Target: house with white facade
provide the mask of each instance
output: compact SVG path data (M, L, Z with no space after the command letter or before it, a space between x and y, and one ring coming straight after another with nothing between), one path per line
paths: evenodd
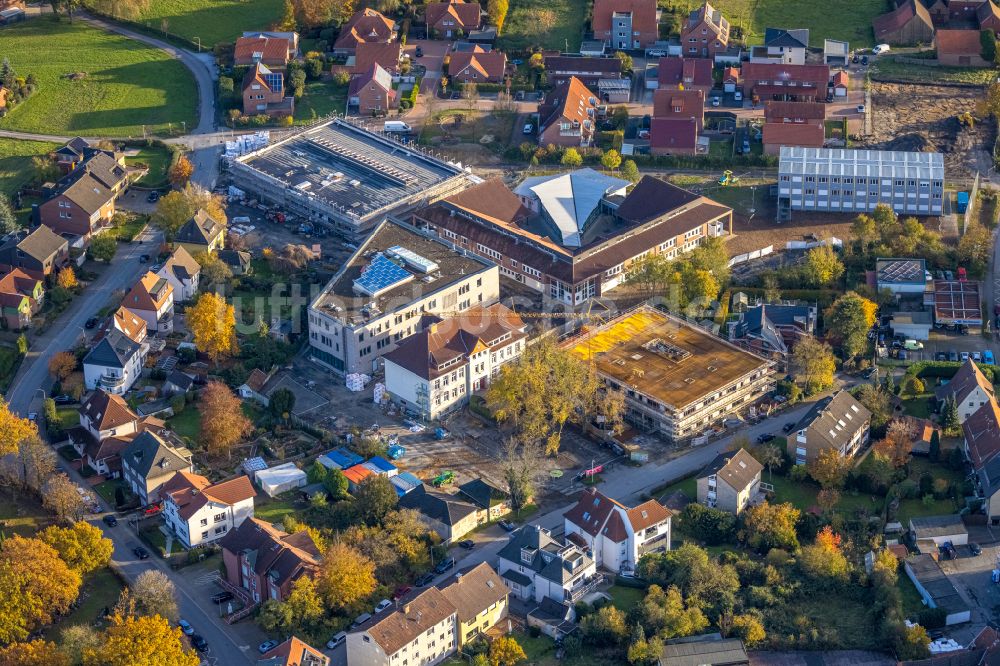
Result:
M422 331L408 338L384 357L386 389L391 397L405 408L415 411L426 419L431 420L467 404L472 393L486 389L503 365L519 357L526 345L526 326L519 316L500 303L485 307L475 306L465 313L430 325Z
M412 598L402 600L397 608L390 608L378 614L348 634L346 643L347 663L353 666L401 666L405 664L432 666L444 660L457 651L458 641L457 609L437 587L430 587Z
M206 477L189 472L179 470L159 490L164 502L162 515L166 526L178 539L186 549L209 543L222 538L231 530L238 527L248 518L253 517L255 491L249 478L244 475L213 485Z
M125 297L122 304L146 322L147 328L150 332L167 334L173 330L173 315L174 291L169 281L153 272L147 272L132 288Z
M97 473L113 479L121 475L121 453L138 434L147 430L152 431L169 441L170 434L163 421L152 416L140 416L133 412L121 396L98 389L89 395L78 410L80 424L67 431L68 440L87 465Z
M795 65L804 65L809 41L809 29L794 29L766 28L763 45L751 47L750 58L750 63L777 63Z
M671 512L655 500L648 500L632 509L591 488L584 491L577 504L563 515L566 539L592 553L596 565L616 573L633 570L643 554L657 549L670 550Z
M138 343L116 330L113 330L106 335L88 352L83 361L84 383L87 390L102 389L110 393L123 394L129 391L141 374L148 346L146 343Z
M508 543L498 553L498 572L514 596L524 601L534 601L540 603L547 597L559 602L567 601L572 604L594 589L603 578L597 574L596 562L576 544L555 539L548 530L536 525L527 525L511 533Z
M965 362L948 382L935 389L935 397L942 406L947 399L954 399L957 408L959 423L963 423L978 410L991 400L996 398L994 386L985 376L973 360L969 358Z
M197 294L200 278L201 267L184 246L178 245L170 256L157 273L158 276L167 280L173 290L175 300L180 302L192 300Z

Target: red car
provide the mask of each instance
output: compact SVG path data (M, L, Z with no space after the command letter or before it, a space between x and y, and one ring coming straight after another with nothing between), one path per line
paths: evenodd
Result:
M402 598L412 591L412 587L408 585L404 585L397 588L396 589L393 594L393 600L398 600Z

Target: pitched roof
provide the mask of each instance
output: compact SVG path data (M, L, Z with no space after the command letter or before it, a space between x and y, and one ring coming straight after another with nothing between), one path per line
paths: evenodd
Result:
M175 275L173 276L183 283L200 274L201 266L182 245L178 245L164 264L159 273L169 273Z
M394 98L396 92L392 87L392 77L390 73L376 62L369 67L368 71L358 75L351 79L348 92L349 96L354 96L370 84L378 86L389 95L390 100Z
M546 70L551 73L567 73L572 74L585 72L590 75L597 74L614 78L620 77L621 61L614 57L587 57L552 55L544 57L544 65Z
M77 205L87 213L92 214L98 211L115 196L112 192L89 173L84 173L67 187L58 193Z
M830 75L830 66L823 64L800 65L781 63L756 63L748 62L743 65L742 76L745 84L755 85L759 81L764 81L766 86L773 80L785 81L808 82L822 82L824 86L828 83ZM820 89L816 94L823 93Z
M545 579L562 584L572 581L592 564L592 559L575 545L563 543L554 539L548 531L536 525L527 525L512 533L509 540L498 553L499 557L529 569ZM530 564L522 559L522 552L531 552ZM541 556L542 551L546 553L546 557Z
M141 346L133 340L116 330L112 330L106 335L93 347L88 352L83 361L84 365L91 365L124 369L135 354L139 353Z
M793 146L812 147L819 148L823 146L825 141L825 128L822 122L816 123L812 122L804 123L789 123L779 122L777 123L766 123L763 127L763 137L762 141L764 145Z
M39 261L44 261L68 246L68 241L57 234L45 225L41 225L18 242L16 247L23 253Z
M991 396L987 402L966 418L962 425L969 457L974 467L978 470L982 468L1000 453L1000 408L995 398Z
M507 500L509 496L506 492L486 481L480 478L476 478L459 486L459 492L467 497L475 504L483 509L488 509L495 505L503 502Z
M633 32L658 32L656 0L595 0L593 8L593 32L604 32L612 29L612 17L616 14L631 14Z
M503 601L508 595L508 589L498 574L487 563L483 562L468 570L457 574L439 588L444 596L456 609L458 620L463 623L471 621L492 605Z
M949 55L980 56L982 49L979 32L972 30L937 29L935 33L934 42L938 55Z
M591 92L581 80L574 76L564 83L553 89L546 97L544 103L539 106L541 132L553 124L560 122L578 122L583 128L592 128L593 120L588 110L596 108L598 100L595 94Z
M224 226L212 218L208 212L203 209L198 209L193 216L178 231L174 240L179 243L187 243L203 245L209 245L225 232Z
M845 87L845 88L849 86L849 75L846 70L842 70L835 73L832 80L834 87Z
M521 199L508 188L501 178L497 177L475 185L443 200L447 206L471 213L476 216L501 225L515 226L527 218L529 211L522 203Z
M430 587L405 603L400 609L378 618L368 628L362 628L383 650L388 655L394 654L404 646L409 644L421 634L456 613L456 609L437 587Z
M320 651L294 636L292 636L268 652L260 656L257 660L257 666L329 666L330 658Z
M697 119L693 118L653 118L651 121L649 142L652 148L668 150L692 150L697 147L698 139L698 128Z
M255 392L260 393L264 386L268 378L268 375L256 367L250 374L244 384L249 388Z
M366 42L356 46L354 64L351 70L352 74L360 74L369 72L375 63L388 71L397 71L403 46L398 42L374 42L370 43Z
M902 29L906 24L915 19L923 23L933 31L933 20L923 3L917 0L907 0L886 14L880 15L873 20L873 28L876 39L879 40Z
M498 303L486 307L476 306L458 316L432 324L422 331L403 340L398 347L384 355L386 359L426 380L430 380L452 371L450 362L457 358L467 358L474 353L507 345L514 341L525 337L525 325L518 315L502 304Z
M667 117L676 118L681 116L699 118L704 118L705 96L704 91L699 89L675 90L662 88L654 91L654 104L653 117Z
M764 114L766 122L781 122L786 119L791 120L801 119L812 120L823 120L826 116L826 104L818 102L801 102L769 100L764 102Z
M663 57L658 60L658 69L657 78L659 87L696 86L706 86L710 87L714 85L712 70L712 60L703 58Z
M276 61L287 62L292 47L288 39L260 34L250 36L244 36L237 39L234 49L234 60L239 64L262 60L272 62Z
M709 635L702 639L684 639L667 642L664 646L660 662L672 666L696 666L734 664L746 664L750 662L742 641L737 638L717 639Z
M450 527L458 523L478 510L476 506L458 497L429 490L422 485L400 498L399 503L400 508L417 510L426 517ZM345 470L345 475L350 470Z
M128 174L127 170L119 161L120 155L105 150L94 149L83 152L87 158L84 164L64 177L64 183L74 180L79 172L85 172L104 187L114 189L127 179Z
M146 336L146 322L130 310L124 306L120 306L115 312L108 324L109 330L117 330L136 343L140 343Z
M809 29L795 29L789 30L778 28L765 28L764 42L765 46L772 47L799 48L808 48L809 38Z
M361 42L387 42L392 40L395 23L374 9L365 9L356 13L342 26L341 31L334 45L334 49L345 49L354 48Z
M502 79L506 70L507 58L504 52L495 50L487 52L456 52L452 54L449 66L449 75L453 77L470 69L476 72L480 76L487 79Z
M593 488L589 488L582 493L576 505L563 514L564 518L576 525L592 536L597 536L616 507L624 509L625 507L616 501Z
M762 471L763 467L749 452L741 448L734 452L729 451L719 454L701 473L699 477L714 475L725 482L731 487L738 491L746 489Z
M707 23L716 36L722 36L724 32L728 38L729 23L724 17L720 11L715 9L706 1L703 5L692 11L689 15L687 22L683 28L682 33L690 29L695 28L703 22Z
M798 425L798 430L808 429L808 439L817 451L827 448L834 448L839 450L844 442L849 440L852 435L864 426L871 416L871 412L854 398L847 390L840 390L836 394L817 401L802 418Z
M42 280L31 276L20 268L14 268L0 277L0 292L15 294L19 294L30 298L34 298L34 292Z
M193 385L194 379L189 375L178 370L172 370L166 377L165 382L173 385L185 391Z
M241 90L244 91L254 85L257 85L270 92L279 92L283 90L284 84L284 75L281 71L274 72L261 62L257 62L253 67L247 70L243 78Z
M248 477L244 475L216 484L211 484L206 477L189 472L179 471L164 484L160 491L161 495L169 495L178 508L178 513L182 519L189 520L197 511L210 502L230 506L255 497L256 493Z
M242 270L249 266L252 260L251 252L228 249L217 251L217 257L222 261L231 267L238 268Z
M179 449L171 446L159 436L149 431L145 431L134 438L122 454L123 464L126 464L142 478L165 475L172 472L185 470L191 468L190 453L185 449Z
M123 301L124 305L133 310L141 310L156 311L173 292L173 288L166 279L152 272L147 272L132 288Z
M974 361L970 356L961 366L950 381L935 389L935 395L937 399L942 401L948 397L953 397L958 404L964 402L971 392L978 388L982 390L988 396L995 396L995 389L992 383L987 379Z
M237 555L246 554L258 576L270 576L277 586L315 572L321 559L319 551L307 531L303 530L293 534L289 534L253 517L247 519L237 528L228 532L219 542L221 547Z
M700 195L696 194L653 176L646 175L639 181L622 202L617 211L618 216L634 224L643 224L675 211L701 199ZM714 205L724 208L714 202L708 202Z
M97 389L87 397L81 405L78 411L89 420L96 430L109 430L138 420L138 415L130 409L128 405L121 396L108 393L101 389Z
M426 4L425 13L426 23L428 27L435 25L446 15L450 16L453 20L457 22L457 26L465 30L478 28L481 22L482 11L480 3L452 2L430 2Z
M626 516L633 529L633 531L637 533L649 527L660 523L670 518L672 514L670 510L655 500L650 499L635 507L626 510Z
M981 3L976 9L977 19L982 27L983 22L991 18L997 21L1000 21L1000 10L995 3L990 0Z

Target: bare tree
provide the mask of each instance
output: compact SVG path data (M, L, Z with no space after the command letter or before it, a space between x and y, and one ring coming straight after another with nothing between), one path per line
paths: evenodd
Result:
M136 613L142 615L159 615L175 622L179 617L175 586L171 580L163 573L157 570L147 570L138 576L131 588L131 596L135 603Z
M512 509L517 512L526 506L531 500L535 491L535 485L540 471L543 454L541 444L536 440L530 440L522 444L513 438L509 438L504 443L500 451L499 457L511 502Z

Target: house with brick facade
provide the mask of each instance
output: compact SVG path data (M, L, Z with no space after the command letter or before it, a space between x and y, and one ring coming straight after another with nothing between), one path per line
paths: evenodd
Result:
M243 113L248 116L259 115L266 115L274 117L288 116L294 114L294 97L286 96L284 74L279 71L273 71L262 63L258 63L244 75L242 87Z
M227 582L246 591L255 602L261 602L271 599L284 602L291 592L292 584L302 576L313 577L318 571L321 555L315 543L305 530L290 534L276 528L266 522L250 517L245 520L235 529L229 531L219 542L222 549Z
M493 50L488 52L478 51L464 51L452 53L449 68L449 78L455 83L487 83L498 84L503 82L507 66L507 58L505 52Z
M86 147L80 149L81 160L74 163L71 171L58 181L50 197L39 206L39 221L56 233L86 237L109 228L111 219L114 215L116 198L128 187L129 178L123 154Z
M20 233L11 235L6 242L0 243L0 266L22 269L29 274L35 276L48 277L66 265L69 259L68 241L54 232L48 227L41 225L28 234Z
M358 113L362 115L370 115L376 113L383 113L397 106L397 94L392 85L392 76L388 71L379 65L373 63L367 72L355 76L350 82L348 93L349 106L356 107Z
M334 54L345 55L353 54L360 43L370 42L378 42L387 43L396 40L397 26L395 22L374 9L367 8L353 14L349 20L343 25L333 47Z
M576 77L571 77L567 83L557 86L547 94L544 100L539 106L539 115L540 121L538 137L539 145L576 146L589 146L593 140L596 129L597 108L600 102L597 96Z
M448 39L457 37L461 34L467 35L474 30L478 30L482 23L482 6L477 2L447 1L449 2L428 2L425 9L425 18L428 34L432 38L443 38Z
M693 90L701 90L706 97L714 86L712 61L704 58L664 57L659 59L658 68L658 88Z
M383 43L378 41L371 43L361 43L356 47L353 66L349 69L352 76L362 75L370 71L373 65L377 64L394 76L398 74L400 61L402 54L402 45L398 42Z
M779 63L750 63L742 65L743 93L754 102L772 100L806 102L816 102L825 100L830 79L830 67L826 65L795 65Z
M720 52L724 52L728 49L730 26L728 20L716 9L706 1L703 5L691 12L683 26L680 39L683 56L693 58L711 58Z
M659 89L654 92L654 105L653 118L689 119L694 118L697 130L699 134L704 126L705 93L701 90L681 90Z
M653 45L659 38L658 15L656 0L595 0L593 8L592 27L595 39L601 40L613 50L643 49Z
M297 49L297 33L257 33L247 34L237 39L234 49L234 66L253 66L258 63L263 64L273 70L281 70L286 68L289 61L295 56Z
M965 30L939 29L935 31L934 42L938 61L944 65L966 67L989 67L994 63L988 63L982 56L982 46L980 40L980 33L975 30Z
M650 125L649 145L651 153L655 155L693 155L698 153L698 121L693 117L665 117L661 118L652 118Z

